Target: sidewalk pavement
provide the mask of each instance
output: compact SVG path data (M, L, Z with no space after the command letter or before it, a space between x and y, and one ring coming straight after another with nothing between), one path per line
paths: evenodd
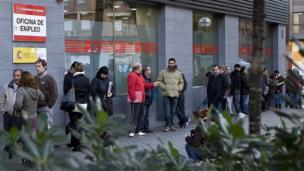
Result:
M193 123L187 128L178 128L176 132L164 132L163 133L162 128L155 129L154 132L155 133L147 134L144 136L136 136L132 138L128 137L127 135L118 139L119 145L121 146L134 145L138 146L139 149L146 149L155 148L159 145L165 147L167 147L169 141L173 143L174 147L178 149L182 155L188 156L186 154L186 152L184 147L185 145L185 135L189 133L191 129L195 128L195 124ZM262 127L263 125L272 126L281 126L281 122L279 117L274 113L270 111L269 111L262 113ZM248 132L249 118L248 116L244 118L244 124L243 126L247 134ZM304 114L303 110L284 109L284 111L294 111L298 113L302 113ZM287 127L291 127L292 125L293 124L287 121L286 122Z

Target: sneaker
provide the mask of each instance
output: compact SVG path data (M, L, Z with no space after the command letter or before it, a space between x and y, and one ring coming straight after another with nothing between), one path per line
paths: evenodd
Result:
M170 127L170 131L177 131L176 128L172 127Z
M129 137L134 137L136 135L133 133L129 133Z
M73 147L72 150L74 152L80 152L81 150L80 146L76 146L78 147Z
M140 136L144 136L146 134L144 133L140 131L141 132L136 133L136 135Z
M238 113L238 117L242 119L246 117L247 115L243 113Z
M166 127L162 130L165 132L169 132L170 130L170 128L168 127Z
M187 128L191 120L189 117L188 120L185 124L184 122L183 128Z

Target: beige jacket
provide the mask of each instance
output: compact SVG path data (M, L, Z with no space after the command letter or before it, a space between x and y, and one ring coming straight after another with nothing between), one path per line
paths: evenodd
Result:
M179 92L183 91L184 83L181 72L177 70L173 72L171 72L166 69L165 69L160 72L158 77L157 80L158 82L159 80L160 84L159 86L162 91L163 96L175 97L179 97Z

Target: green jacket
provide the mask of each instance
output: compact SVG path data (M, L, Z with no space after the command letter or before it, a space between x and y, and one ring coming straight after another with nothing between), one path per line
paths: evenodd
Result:
M158 77L157 80L158 82L159 80L160 84L159 86L162 91L163 96L176 97L178 97L180 92L183 90L184 84L183 78L181 72L177 70L173 72L171 72L166 69L165 69L160 72Z

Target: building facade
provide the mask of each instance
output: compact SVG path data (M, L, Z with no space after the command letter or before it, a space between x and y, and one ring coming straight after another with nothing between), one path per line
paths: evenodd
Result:
M304 46L304 1L300 0L291 0L290 3L290 12L289 33L290 39L295 39L299 41L302 47ZM298 51L299 51L299 48L297 44L292 40L290 40L289 45L289 49L290 55L296 64L301 68L299 71L302 76L304 76L304 71L303 73L304 66L304 62L303 58ZM291 64L289 64L289 68L295 68L295 66Z
M186 92L186 114L191 115L192 111L203 99L206 95L206 87L207 81L205 74L213 64L233 65L243 60L248 60L252 51L252 20L253 1L243 0L187 0L130 0L126 1L112 0L65 0L59 3L54 0L45 1L41 0L1 0L0 5L0 10L5 12L0 17L0 50L2 57L2 62L0 63L1 77L0 83L3 84L11 79L11 73L14 68L20 68L35 72L34 64L13 64L13 47L36 47L47 48L48 72L55 76L59 89L62 90L63 76L73 61L78 61L84 63L86 67L86 73L90 78L94 77L97 70L102 66L109 66L111 78L114 82L117 92L114 102L114 112L129 115L130 108L127 102L127 77L133 63L138 62L152 67L153 80L157 77L159 71L166 67L168 59L174 56L177 60L178 68L184 73L188 83L188 88ZM267 58L267 67L271 70L277 69L284 72L286 64L283 56L286 48L286 31L288 23L288 0L268 0L266 6L266 17L264 54ZM41 43L13 41L12 24L12 8L14 3L19 3L46 6L46 33L47 41ZM157 89L153 93L153 104L150 117L152 126L161 125L163 120L161 95ZM60 92L60 98L55 106L56 116L56 123L61 125L65 123L67 117L57 108L64 93ZM203 27L199 24L199 20L206 16L211 22L209 26Z

